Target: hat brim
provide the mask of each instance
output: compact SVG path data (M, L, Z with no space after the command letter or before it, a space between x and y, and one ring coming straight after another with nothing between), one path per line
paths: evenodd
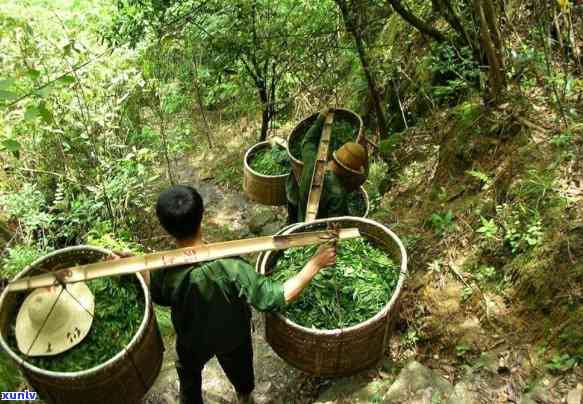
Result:
M67 318L63 325L53 330L43 325L54 320L57 310L52 311L44 324L39 325L32 322L28 314L28 308L35 296L41 293L46 293L46 288L33 291L25 300L19 310L16 321L15 334L19 351L28 356L54 356L66 351L80 343L90 331L93 319L94 309L94 296L85 283L67 284L67 290L61 293L56 304L63 306L58 309L59 314L67 313ZM62 290L60 285L56 289L57 295Z
M365 171L363 166L361 166L359 170L355 170L347 166L343 163L337 158L336 151L334 151L332 155L335 162L339 165L344 169L353 174L358 175L364 175Z

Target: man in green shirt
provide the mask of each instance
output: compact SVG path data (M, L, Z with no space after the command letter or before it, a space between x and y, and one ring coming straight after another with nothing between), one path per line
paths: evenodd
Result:
M202 403L202 370L206 362L216 355L221 366L236 390L239 402L252 402L251 393L254 387L253 356L250 329L251 312L249 304L262 312L279 310L295 299L321 269L335 264L336 252L334 247L322 246L299 273L282 284L256 273L253 267L240 258L226 258L183 267L172 268L152 273L150 285L153 301L159 305L171 307L173 324L176 332L177 368L180 384L180 400L181 404ZM204 244L201 224L204 210L202 198L194 188L186 186L174 186L159 194L156 209L158 218L163 228L174 237L179 248Z
M363 178L367 158L366 151L362 145L352 142L348 142L334 152L324 177L324 183L318 210L317 218L325 218L349 215L347 194L356 190L362 184L353 180L358 176ZM303 163L303 167L299 183L295 179L292 172L288 177L286 183L286 191L288 210L288 223L305 222L307 204L322 131L326 115L330 109L326 109L320 112L315 122L307 132L302 141L302 152L301 159Z

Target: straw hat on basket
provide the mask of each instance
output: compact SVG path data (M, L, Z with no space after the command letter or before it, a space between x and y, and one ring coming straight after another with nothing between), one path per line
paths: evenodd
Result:
M357 174L364 174L364 166L366 162L366 152L363 146L357 143L351 142L347 142L333 153L333 157L337 164L350 173Z
M24 354L30 356L50 356L59 354L73 347L83 340L89 332L93 321L94 305L94 296L85 283L68 284L65 291L61 286L36 289L25 299L17 315L15 331L18 348Z

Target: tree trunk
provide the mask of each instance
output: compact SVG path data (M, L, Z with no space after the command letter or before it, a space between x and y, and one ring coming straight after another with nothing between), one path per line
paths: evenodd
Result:
M345 0L335 0L340 9L347 30L353 35L360 61L362 65L365 76L367 80L369 91L373 99L374 107L377 118L377 123L382 137L387 137L387 129L386 122L382 108L381 98L378 92L374 77L371 71L370 66L363 41L359 31L357 30L356 25L350 12L347 4Z
M259 96L263 106L262 117L261 134L260 132L259 142L265 141L267 137L269 127L270 115L268 98L267 94L267 90L264 85L259 87L258 92L259 90Z
M403 5L400 0L388 0L388 1L396 12L407 22L411 25L416 28L422 33L440 42L442 42L446 40L445 36L440 32L429 24L416 16Z
M212 149L213 146L211 138L211 129L206 117L205 111L204 110L204 106L198 80L198 65L195 57L193 58L194 64L194 70L195 68L194 74L195 76L193 81L195 92L196 100L205 125L207 141L208 141L209 149ZM192 108L193 115L193 119L194 117L194 105ZM194 124L194 118L192 123Z
M505 87L505 80L503 66L503 61L501 57L502 51L496 48L495 41L501 45L501 41L498 33L493 33L489 26L495 23L495 15L490 15L490 25L485 10L488 6L484 7L484 3L490 0L474 0L474 11L478 19L481 44L485 52L488 64L489 88L488 101L498 104L501 100L502 93ZM493 6L488 10L492 13L495 12ZM498 34L498 39L495 38Z

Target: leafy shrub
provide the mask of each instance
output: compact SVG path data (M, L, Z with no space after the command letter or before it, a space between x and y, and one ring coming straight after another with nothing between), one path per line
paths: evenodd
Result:
M459 50L450 43L439 43L432 46L430 55L428 56L430 60L429 66L433 76L433 85L432 92L434 97L441 101L457 103L458 100L466 95L469 90L478 86L480 77L480 71L478 66L473 57L472 50L468 47L463 47Z
M430 217L429 222L430 226L434 229L439 236L443 236L447 233L452 232L455 228L454 217L453 213L450 209L449 211L441 214L437 213L433 213Z

